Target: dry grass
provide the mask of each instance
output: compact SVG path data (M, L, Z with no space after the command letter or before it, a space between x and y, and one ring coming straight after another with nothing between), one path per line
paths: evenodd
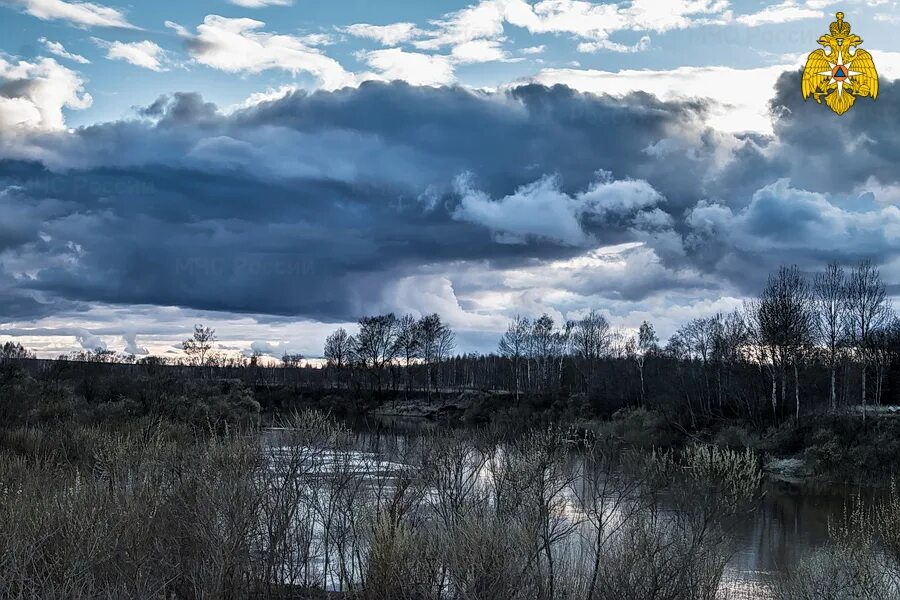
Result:
M697 453L654 463L667 477L624 477L616 456L599 447L589 448L581 470L573 470L572 449L557 430L537 431L508 444L475 433L429 436L399 454L398 464L385 465L375 456L353 451L354 435L318 413L295 414L264 444L255 430L194 437L190 431L168 423L140 423L118 430L70 425L57 430L21 429L0 435L0 597L20 599L145 598L304 598L327 588L344 597L371 600L612 599L709 600L716 598L726 558L722 523L736 509L738 494L753 496L758 480L749 455ZM660 479L674 498L717 487L725 491L728 502L711 502L701 511L662 510L656 500Z

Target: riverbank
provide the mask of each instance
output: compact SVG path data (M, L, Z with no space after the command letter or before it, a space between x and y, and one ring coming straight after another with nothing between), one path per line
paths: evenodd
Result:
M143 417L168 419L205 432L270 423L299 410L313 409L368 428L389 421L423 421L439 427L491 428L513 434L552 424L612 439L623 445L641 449L677 449L698 442L735 450L752 449L771 478L792 481L834 482L863 485L884 485L896 474L894 465L900 464L900 421L890 409L870 410L866 419L856 410L836 414L807 412L799 425L789 416L776 422L767 414L752 422L726 413L703 419L686 414L675 404L649 398L642 409L603 402L580 393L547 392L516 395L507 391L463 390L397 390L369 391L349 387L325 387L224 377L212 377L213 373L104 364L52 363L22 366L17 363L0 364L0 421L10 426L72 421L84 424L123 425Z
M645 449L657 448L672 449L699 442L735 450L751 449L760 456L764 470L771 479L794 483L838 483L854 485L885 486L894 478L900 461L900 420L891 409L870 410L865 421L859 411L849 410L839 413L810 415L798 426L793 420L777 425L753 425L739 420L719 419L692 430L687 429L661 411L650 409L622 409L605 418L582 418L554 411L554 404L549 404L541 411L536 403L516 403L508 394L492 394L481 392L466 392L458 394L396 400L372 407L364 414L377 420L397 419L429 421L458 426L485 426L518 428L530 425L555 422L601 437L611 438L627 446Z

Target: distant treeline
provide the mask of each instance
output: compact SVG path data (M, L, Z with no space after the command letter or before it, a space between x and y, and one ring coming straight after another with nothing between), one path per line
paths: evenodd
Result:
M409 316L382 315L361 319L356 337L340 328L328 338L325 348L329 380L341 385L406 393L410 390L476 389L509 391L518 401L524 395L567 395L576 399L575 411L594 415L629 406L646 406L688 416L691 421L719 416L740 417L759 421L792 417L799 420L804 412L895 403L898 395L897 360L900 355L900 322L890 303L877 267L865 261L848 271L834 263L810 280L795 266L783 267L770 276L761 294L734 312L694 319L684 324L662 345L651 322L644 322L633 336L613 328L601 313L593 310L580 319L557 323L547 314L535 318L515 317L499 341L497 354L450 356L455 336L437 314L417 320Z
M847 271L834 263L810 280L796 266L783 267L771 275L761 294L738 310L688 321L666 343L661 343L651 322L644 322L633 336L613 327L599 311L591 311L579 319L558 323L548 315L514 318L499 341L496 354L455 354L455 334L437 313L420 318L391 314L363 317L354 336L342 328L328 336L324 349L325 365L321 368L304 367L302 355L285 355L279 367L265 366L258 356L226 359L215 352L216 331L197 325L192 338L182 344L187 358L175 364L157 357L126 357L104 350L66 355L64 361L29 361L32 370L81 370L86 363L128 363L135 372L179 374L186 377L239 378L254 384L296 386L345 391L354 395L424 397L462 390L478 390L508 394L514 405L537 396L565 403L564 411L583 417L603 415L625 407L644 407L664 411L691 425L721 417L747 419L759 423L801 418L805 413L897 403L900 390L897 365L900 354L900 320L893 311L877 268L866 261ZM15 343L0 348L0 358L25 359L30 353Z

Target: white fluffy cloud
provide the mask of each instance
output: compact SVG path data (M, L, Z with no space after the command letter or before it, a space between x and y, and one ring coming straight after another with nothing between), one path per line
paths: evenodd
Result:
M270 6L289 6L293 4L293 0L227 0L232 4L247 8L260 8Z
M75 333L75 338L82 349L89 351L100 350L104 351L108 349L107 343L100 337L95 335L86 329Z
M454 46L451 52L451 57L455 62L463 64L502 61L509 59L508 55L500 46L500 42L493 40L474 40Z
M655 95L664 100L711 99L709 124L722 131L731 132L752 131L766 133L772 133L772 119L769 105L778 77L785 72L801 68L807 59L804 54L796 57L784 57L782 64L746 69L721 66L697 67L684 67L668 70L633 70L611 71L580 69L545 69L527 80L546 85L563 84L579 91L617 96L639 91ZM873 51L880 75L889 79L900 78L900 53Z
M520 50L521 53L527 55L536 55L544 53L546 49L546 45L539 45L537 46L525 47Z
M510 4L521 2L516 0L511 3L506 0L484 0L478 4L447 14L444 19L433 22L438 28L430 34L429 39L415 43L421 49L434 50L445 46L461 44L472 40L499 37L503 32L503 25L507 18L508 11L513 9Z
M872 176L864 184L857 187L855 193L861 196L867 194L871 194L871 196L877 203L884 204L890 204L900 206L900 186L881 183L876 177Z
M5 93L0 99L0 133L12 131L19 128L55 130L64 128L65 124L63 112L63 108L82 109L89 107L92 102L91 96L84 91L83 82L79 74L57 63L54 59L42 58L32 62L23 61L9 62L0 57L0 86L4 87Z
M254 92L243 101L228 108L226 112L230 113L236 110L250 108L265 103L279 100L299 90L296 85L285 85L277 88L270 88L265 91L259 92Z
M128 332L123 335L122 338L125 344L124 351L125 353L137 356L145 356L149 354L149 350L145 347L140 345L137 339L137 335L133 332Z
M900 208L892 204L886 204L866 211L846 210L836 205L824 194L795 188L788 179L781 179L756 191L747 207L736 211L722 204L701 202L688 213L687 222L698 235L713 236L742 251L795 253L798 257L810 252L835 251L856 251L888 248L892 253L900 249ZM789 226L773 227L773 223L789 224Z
M111 60L121 60L140 67L159 72L165 70L162 63L165 53L163 49L153 42L148 40L137 42L128 43L117 41L111 42L94 38L95 43L107 50L106 57Z
M90 64L90 61L86 58L80 55L68 52L61 43L49 40L43 37L38 40L46 47L47 51L61 58L64 58L80 64Z
M494 232L497 241L507 243L524 243L531 237L547 239L573 246L585 245L589 238L582 228L579 217L580 207L578 201L560 191L554 178L544 178L536 182L518 189L515 193L495 201L486 194L473 188L467 178L461 178L458 183L461 200L454 214L455 218L485 226Z
M589 247L575 257L507 267L483 264L455 265L454 271L428 276L433 280L445 279L451 282L452 301L465 308L465 314L455 318L455 327L496 331L495 337L483 336L491 348L510 319L517 314L535 316L545 313L557 320L577 319L598 306L614 327L637 328L644 319L651 319L664 339L686 320L740 307L741 299L720 282L691 268L676 269L665 266L652 248L639 242ZM394 302L384 308L400 312L407 307L417 310L415 290L419 289L421 294L433 294L439 287L425 277L417 277L410 283L407 295L396 294L390 297ZM453 315L453 305L449 298L442 304L432 300L434 307Z
M453 82L455 77L453 65L450 59L445 56L403 51L399 48L386 49L367 52L362 57L368 65L377 70L382 77L388 80L402 80L414 85L445 85Z
M874 20L877 21L889 23L896 24L900 23L900 15L885 13L879 13L874 16Z
M414 23L404 22L400 22L387 25L357 24L351 25L341 30L351 35L362 38L374 40L386 46L393 46L408 41L421 33Z
M561 191L558 179L554 177L544 177L499 200L493 200L486 194L474 188L468 176L457 178L456 187L461 199L453 218L485 226L495 233L496 240L503 243L525 243L531 238L545 239L572 246L583 246L597 242L585 229L586 220L600 222L613 218L633 219L645 210L653 210L665 199L645 181L626 180L616 181L604 173L600 180L592 184L586 191L573 195Z
M359 23L338 29L343 33L379 43L386 48L361 50L354 56L370 68L367 72L349 70L320 46L332 41L327 35L278 34L266 31L263 21L208 15L194 32L172 22L166 24L186 40L195 62L232 73L255 73L277 69L313 76L320 88L331 90L355 85L367 80L402 80L414 85L444 85L457 82L456 67L467 64L523 60L523 55L536 55L545 51L543 44L523 48L513 54L506 47L505 26L518 27L535 34L569 34L579 41L577 51L584 53L609 52L632 53L648 50L652 45L649 34L625 44L609 37L618 32L659 31L707 25L742 23L755 26L777 18L820 14L821 2L786 0L755 13L735 17L725 0L633 0L623 3L595 3L582 0L539 0L532 4L523 0L483 0L448 14L424 27L408 21L382 25ZM665 99L712 98L711 125L725 131L772 131L768 102L779 74L798 67L804 56L782 56L777 65L743 69L720 66L680 68L662 71L634 70L616 72L578 69L546 69L529 80L546 85L563 84L582 91L619 95L642 90ZM890 69L889 57L875 53L880 69Z
M502 331L506 326L508 319L497 311L473 311L464 309L455 290L451 277L447 275L417 274L400 278L384 290L379 308L385 312L409 313L419 317L437 312L452 328L460 330L491 330Z
M447 46L453 46L480 39L496 39L503 35L505 24L525 29L531 33L570 34L583 39L596 42L608 40L611 34L622 31L649 31L662 32L703 24L726 22L730 17L727 0L634 0L629 3L595 3L582 0L542 0L532 3L521 0L482 0L477 4L448 14L433 23L436 28L427 39L416 42L418 48L432 50Z
M564 84L577 90L599 94L622 95L637 91L646 92L667 100L694 98L709 98L714 100L710 122L712 126L727 132L750 130L771 133L771 120L768 103L772 96L776 79L786 70L793 69L796 65L777 65L768 67L745 69L725 67L685 67L664 71L642 70L627 70L615 72L594 70L564 69L545 69L531 79L545 85Z
M341 30L352 35L375 40L388 47L409 42L422 52L449 52L450 60L459 64L512 60L501 45L505 40L503 28L507 25L524 29L533 34L570 34L581 40L579 52L611 51L616 52L638 52L650 48L650 36L643 36L634 44L624 44L609 39L612 34L624 31L653 31L660 32L702 24L730 22L732 14L726 10L729 2L722 0L633 0L629 3L595 3L582 0L541 0L532 3L525 0L482 0L477 3L447 14L431 23L431 27L424 30L409 22L401 22L385 25L355 24ZM545 46L534 46L523 49L522 54L541 54ZM422 60L405 57L401 60Z
M821 11L791 0L787 0L782 3L768 6L755 13L738 16L736 22L752 27L769 24L782 23L815 18L824 18L824 13Z
M21 6L26 13L43 20L63 20L80 27L114 27L134 29L135 27L128 22L122 12L113 8L90 2L68 2L64 0L11 0L16 4Z
M306 73L316 78L323 89L335 89L357 83L356 77L342 67L340 63L322 53L319 49L312 47L301 38L296 36L268 33L260 30L265 26L263 22L247 18L229 18L209 14L198 28L195 36L182 27L173 23L166 24L188 40L192 56L198 63L221 70L234 73L257 73L273 69L281 69L295 74Z
M622 53L632 53L646 51L651 47L651 40L649 36L642 36L640 40L633 45L629 45L603 40L596 42L583 42L577 45L577 51L583 53L595 53L604 50Z

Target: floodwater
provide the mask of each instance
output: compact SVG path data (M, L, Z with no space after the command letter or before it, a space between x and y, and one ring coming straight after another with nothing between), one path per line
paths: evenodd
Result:
M763 599L770 598L768 583L785 573L790 573L804 556L827 544L829 524L841 519L849 503L859 494L866 491L844 486L816 486L783 482L766 482L764 496L757 510L735 521L730 532L732 541L731 558L726 568L724 585L728 589L730 598ZM377 463L380 477L394 468L403 468L401 456L409 456L409 448L416 446L417 438L414 428L403 433L382 433L356 432L352 453L358 457L359 469L366 469ZM277 432L268 441L277 445Z
M754 591L750 598L766 598L766 582L784 573L790 573L801 558L828 543L829 522L840 522L850 502L861 494L866 495L871 491L839 485L818 485L771 482L766 484L764 498L758 510L735 525L731 532L733 537L733 556L729 564L728 577L740 588Z
M827 542L829 519L839 519L851 492L841 489L835 492L785 483L771 483L766 485L766 493L758 510L733 525L731 532L733 539L733 554L727 570L727 578L732 581L735 588L753 593L748 597L766 597L766 582L784 572L790 572L802 557Z

